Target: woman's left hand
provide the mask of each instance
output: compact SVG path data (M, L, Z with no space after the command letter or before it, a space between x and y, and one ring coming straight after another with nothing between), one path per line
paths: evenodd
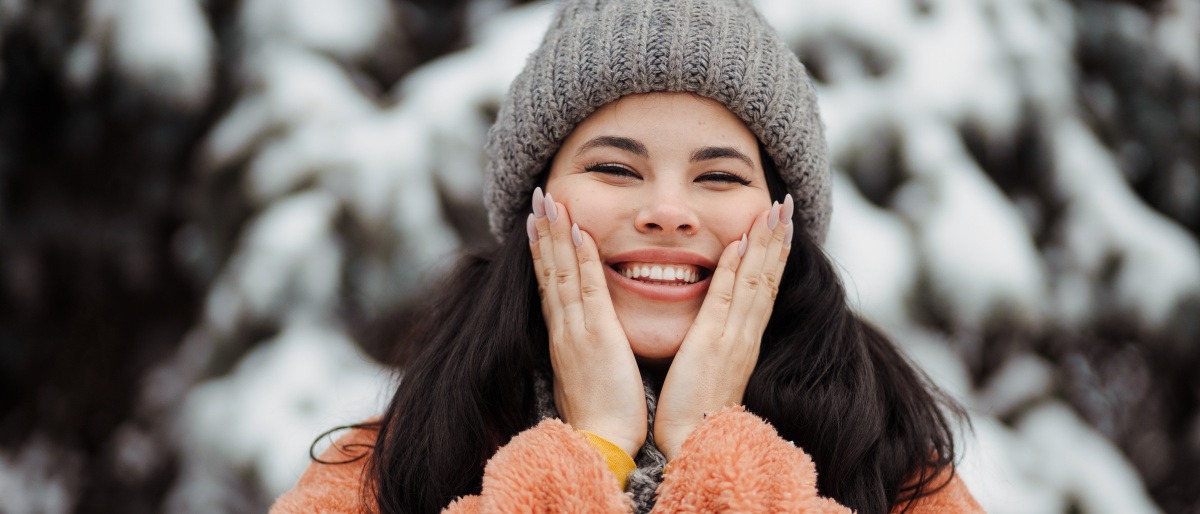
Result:
M657 408L654 427L655 443L669 460L676 456L683 442L707 414L726 406L740 404L747 384L757 362L761 340L771 314L790 247L794 226L791 220L793 201L789 194L782 205L777 203L755 219L749 235L726 246L720 258L704 301L696 318L673 360L663 385Z

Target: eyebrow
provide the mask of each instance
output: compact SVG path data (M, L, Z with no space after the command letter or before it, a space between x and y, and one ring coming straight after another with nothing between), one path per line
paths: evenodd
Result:
M632 153L642 157L648 157L649 153L645 145L638 141L630 138L614 136L600 136L590 140L581 147L577 155L589 149L601 147L612 147Z
M738 159L746 163L750 167L754 167L753 161L748 156L734 148L730 147L710 147L702 147L691 154L690 161L693 162L725 158L733 158Z
M589 149L603 147L611 147L626 151L642 157L649 157L649 152L645 145L637 140L625 137L615 136L600 136L590 140L580 147L577 155ZM718 147L708 146L695 150L690 157L690 162L698 162L717 159L730 158L741 160L750 166L754 167L753 161L745 154L732 147Z

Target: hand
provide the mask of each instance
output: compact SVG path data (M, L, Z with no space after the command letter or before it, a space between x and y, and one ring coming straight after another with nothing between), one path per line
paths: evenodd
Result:
M537 273L542 310L549 333L550 356L554 374L554 395L557 408L564 421L576 429L589 431L621 447L634 457L646 439L647 419L645 396L637 363L613 307L597 248L592 237L572 223L565 207L537 188L533 198L534 213L528 219L531 251Z
M794 207L789 194L782 205L777 203L756 218L749 235L726 246L720 258L708 291L695 321L686 336L667 373L657 407L654 434L656 444L668 459L674 458L685 440L706 415L726 406L740 404L747 384L756 364L763 334L771 314L788 254L794 229L791 219Z

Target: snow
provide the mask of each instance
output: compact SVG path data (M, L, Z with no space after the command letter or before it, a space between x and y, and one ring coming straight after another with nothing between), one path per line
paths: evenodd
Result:
M112 53L118 70L128 79L137 83L157 99L188 109L198 109L207 103L213 84L213 54L215 44L205 16L196 0L122 0L116 5L112 25Z
M973 495L987 513L994 514L1057 514L1068 512L1069 499L1062 492L1039 479L1036 475L1044 457L1027 441L1017 433L994 418L986 416L972 417L973 433L964 438L962 452L964 459L957 465L957 471Z
M298 195L273 205L249 227L226 271L222 274L209 297L206 312L207 321L220 333L228 333L244 321L318 316L329 313L334 307L340 282L341 252L329 233L336 206L334 199L325 193L313 192Z
M1048 402L1025 415L1016 425L1018 434L1041 456L1038 466L1029 470L1037 481L1061 492L1080 506L1082 511L1090 513L1136 514L1161 512L1147 495L1136 472L1128 461L1111 442L1075 415L1068 406L1055 402Z
M1043 358L1032 354L1026 353L1008 359L1000 369L993 374L978 395L976 404L987 413L996 416L1004 416L1015 412L1023 405L1051 395L1055 385L1055 367Z
M216 459L235 469L256 471L271 498L291 488L309 462L308 448L318 435L335 426L366 420L382 412L384 395L393 387L390 372L372 363L339 331L301 321L289 325L278 337L264 343L241 360L230 375L198 386L188 395L177 427L189 453L195 455L218 452L205 458Z
M1068 203L1068 211L1062 228L1066 241L1065 256L1070 266L1084 274L1090 283L1098 283L1109 259L1120 257L1114 293L1120 308L1149 330L1161 331L1166 329L1179 305L1200 296L1200 248L1181 227L1148 207L1137 198L1124 182L1118 167L1096 138L1077 120L1066 119L1057 124L1052 135L1053 152L1057 170L1056 185Z
M82 457L66 448L58 447L42 434L34 434L28 442L12 454L0 448L0 510L8 514L66 514L73 511L78 489L82 482Z
M250 45L293 45L319 53L325 53L342 59L353 60L372 52L384 33L398 21L386 0L248 0L242 3L239 19L242 33L246 35Z
M899 324L910 317L908 310L916 280L918 264L915 253L916 249L910 229L904 221L888 211L875 207L859 194L854 184L841 173L834 173L833 204L837 206L834 210L825 246L826 250L837 264L848 295L848 300L860 314L880 324L889 325Z
M1152 31L1155 44L1173 63L1177 68L1185 72L1192 82L1200 82L1200 45L1195 40L1195 35L1200 32L1200 3L1187 0L1167 0L1162 8L1167 14Z
M897 194L898 209L914 222L917 233L917 244L925 261L923 271L928 278L936 307L960 327L986 327L989 323L1014 321L1026 326L1038 326L1041 322L1042 301L1046 292L1046 281L1037 250L1018 210L970 159L957 136L944 124L931 122L917 123L906 131L904 158L907 167L916 177L905 184Z

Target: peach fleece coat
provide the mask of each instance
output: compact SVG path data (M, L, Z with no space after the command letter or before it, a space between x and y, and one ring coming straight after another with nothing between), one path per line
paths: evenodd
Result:
M780 437L769 424L740 408L728 408L707 417L682 446L658 490L658 498L653 513L735 512L740 513L850 513L849 509L817 494L815 465L805 452ZM444 509L444 514L561 512L596 513L629 513L632 506L599 452L585 438L560 421L548 419L514 437L486 464L481 495L460 498ZM361 497L362 475L366 458L347 465L312 464L293 489L278 499L271 510L272 514L313 513L362 513L364 504ZM940 490L913 503L906 512L918 514L964 513L984 512L956 476ZM374 444L374 431L354 430L322 454L321 460L337 462L347 457L339 448Z

